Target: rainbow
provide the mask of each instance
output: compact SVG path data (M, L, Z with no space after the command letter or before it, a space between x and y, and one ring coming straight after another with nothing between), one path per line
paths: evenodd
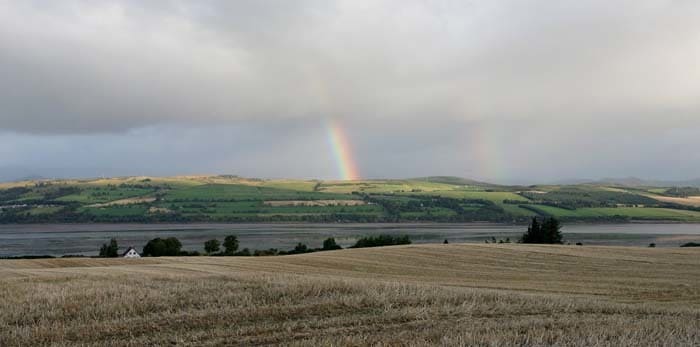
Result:
M358 170L352 154L352 149L341 126L335 122L331 121L327 122L328 134L328 140L333 152L338 170L343 180L356 180L360 179L359 171Z
M507 179L507 172L506 161L503 156L504 151L501 144L506 143L503 131L490 125L475 125L470 128L463 140L463 152L468 154L472 165L472 171L468 172L467 175L483 180L502 180Z

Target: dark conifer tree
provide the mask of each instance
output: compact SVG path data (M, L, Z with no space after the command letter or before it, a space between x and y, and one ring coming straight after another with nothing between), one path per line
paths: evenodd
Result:
M531 222L526 233L522 236L521 243L540 243L537 241L541 239L541 229L538 220L534 216Z
M559 221L552 217L551 218L545 219L542 225L543 243L554 244L562 244L562 240L561 225Z
M559 221L553 217L544 219L541 225L536 217L534 217L526 233L522 237L521 242L524 243L549 244L561 244L562 240L561 225Z

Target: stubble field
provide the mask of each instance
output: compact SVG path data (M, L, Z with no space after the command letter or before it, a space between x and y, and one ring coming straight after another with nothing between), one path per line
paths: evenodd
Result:
M83 259L7 260L0 263L0 346L29 345L247 345L506 345L671 346L700 344L700 251L692 249L659 249L604 247L451 244L447 245L417 245L336 251L283 257L206 257L139 259Z

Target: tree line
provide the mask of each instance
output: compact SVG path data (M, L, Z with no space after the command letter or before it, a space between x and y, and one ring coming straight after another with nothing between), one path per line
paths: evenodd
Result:
M213 256L255 256L286 255L308 253L322 251L338 250L342 248L333 237L325 239L320 248L311 248L303 243L298 243L292 250L280 250L273 248L262 250L251 250L247 248L240 250L238 238L234 235L229 235L221 242L217 239L208 240L204 242L204 255ZM146 257L177 256L198 256L203 254L197 251L186 251L182 249L182 243L174 237L155 238L147 242L140 255ZM361 248L411 244L410 236L404 235L396 236L384 234L359 238L351 248ZM109 242L102 245L99 252L99 257L119 257L117 239L112 238Z
M291 250L280 250L273 248L262 250L251 250L247 248L239 250L239 239L234 235L229 235L221 242L217 239L211 239L204 242L203 246L205 255L212 256L261 256L298 254L342 249L333 237L324 240L321 248L311 248L303 243L299 243ZM536 216L531 221L526 231L518 242L526 244L563 244L563 239L561 222L554 218L543 218L541 222ZM150 257L173 256L197 256L202 255L197 251L182 251L182 243L175 237L150 239L143 248L141 256ZM360 237L350 248L359 248L376 247L411 244L412 242L408 235L396 235L380 234L382 235ZM99 253L99 257L118 257L118 245L116 239L112 239L107 243L103 244ZM505 242L510 244L510 239ZM497 242L494 237L493 242ZM446 239L444 243L449 243Z

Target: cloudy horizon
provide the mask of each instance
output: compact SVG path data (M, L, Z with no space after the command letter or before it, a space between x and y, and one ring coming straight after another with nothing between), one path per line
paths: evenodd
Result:
M340 125L360 175L366 178L400 178L441 175L458 176L500 183L531 183L630 176L662 180L682 180L700 177L700 25L700 3L686 0L552 2L538 1L235 1L72 1L0 1L0 181L27 176L171 175L222 173L268 178L341 178L337 157L329 144L328 121Z

